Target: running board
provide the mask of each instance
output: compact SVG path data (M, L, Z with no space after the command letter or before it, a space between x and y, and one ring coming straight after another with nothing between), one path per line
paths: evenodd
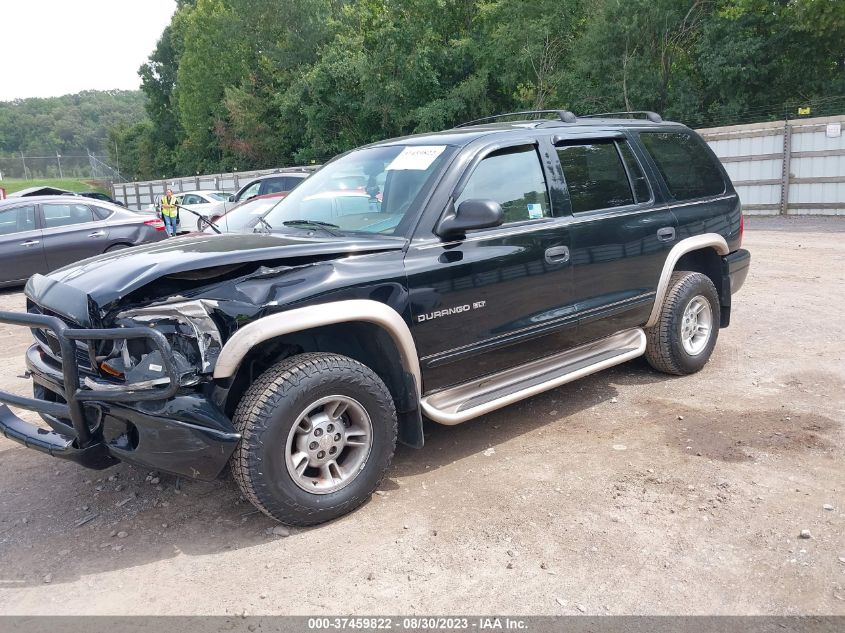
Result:
M617 333L609 337L479 379L471 381L425 397L421 401L424 414L436 422L446 425L455 425L580 378L643 355L646 348L646 337L642 329L633 329Z

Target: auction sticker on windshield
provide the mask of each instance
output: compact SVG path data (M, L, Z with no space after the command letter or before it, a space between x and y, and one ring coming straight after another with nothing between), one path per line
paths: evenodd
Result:
M386 170L427 170L437 157L445 150L446 146L440 145L438 146L415 146L405 147L386 168Z

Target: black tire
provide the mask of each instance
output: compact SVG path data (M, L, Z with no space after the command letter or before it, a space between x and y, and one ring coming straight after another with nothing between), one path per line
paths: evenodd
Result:
M679 375L688 375L701 370L709 360L717 341L720 319L720 303L716 288L708 277L700 273L684 271L677 271L672 273L657 323L653 327L645 329L647 340L646 359L653 368L664 373ZM702 349L692 355L684 346L682 332L684 325L684 312L697 297L703 297L709 305L711 316L711 324L709 330L709 338L701 343Z
M392 397L382 380L367 366L342 355L323 353L307 353L288 358L267 369L246 391L235 412L234 423L243 436L230 461L234 478L246 498L265 514L283 523L299 526L315 525L347 514L365 502L377 488L388 468L394 454L397 436L397 417ZM352 399L365 411L371 422L371 437L369 450L363 462L341 489L321 494L306 491L294 480L286 461L289 437L296 437L293 424L316 403L332 396Z

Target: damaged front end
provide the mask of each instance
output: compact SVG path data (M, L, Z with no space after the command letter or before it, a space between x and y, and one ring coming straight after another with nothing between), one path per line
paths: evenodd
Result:
M30 327L36 342L26 352L26 366L34 384L34 399L0 391L0 433L27 446L99 470L123 460L199 479L214 479L223 469L239 438L228 418L203 394L202 376L211 372L222 345L220 334L201 302L188 302L150 309L141 309L118 314L113 328L78 328L69 319L31 304L28 314L0 312L0 323ZM38 413L52 430L44 429L15 415L7 405Z

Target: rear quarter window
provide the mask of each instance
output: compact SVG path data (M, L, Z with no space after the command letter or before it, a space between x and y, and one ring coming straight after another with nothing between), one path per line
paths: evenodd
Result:
M687 200L722 194L726 189L724 179L718 165L707 149L704 141L692 132L641 132L639 136L643 145L652 157L668 188L671 195L677 200Z

